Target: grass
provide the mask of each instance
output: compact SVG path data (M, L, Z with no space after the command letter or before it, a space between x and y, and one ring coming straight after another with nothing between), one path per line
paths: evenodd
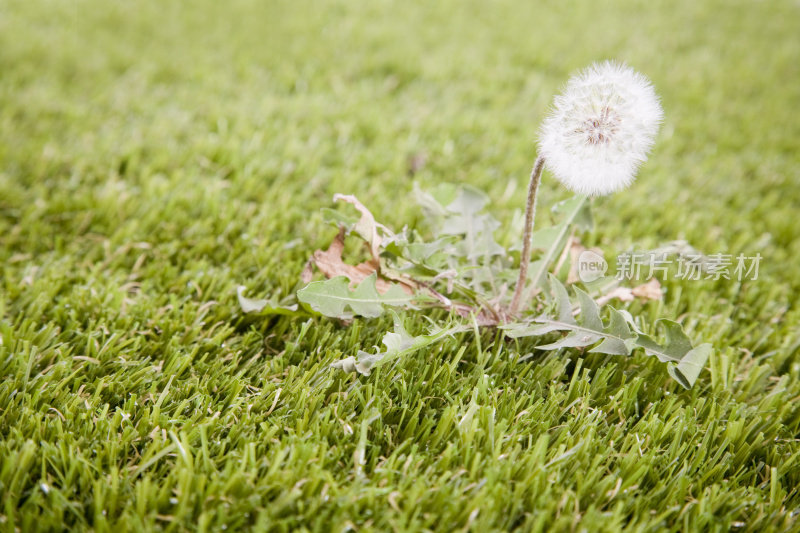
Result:
M517 528L534 531L797 530L800 507L800 309L800 231L798 223L800 153L798 7L796 2L575 2L368 2L247 1L186 3L5 0L0 7L0 530L164 530L483 531ZM630 190L596 202L597 229L585 242L611 253L685 238L704 252L764 255L756 281L667 281L665 301L636 307L646 317L679 318L695 341L715 344L708 366L691 392L680 389L659 363L641 355L626 359L573 352L535 353L533 342L513 343L491 333L465 334L361 378L329 371L330 362L378 343L391 320L356 321L348 328L327 320L259 319L240 315L234 292L239 283L256 296L291 293L309 253L332 238L319 213L335 192L356 194L393 228L420 221L410 196L414 180L424 187L443 181L467 182L490 193L495 215L507 224L521 212L537 127L553 95L575 69L608 57L624 60L650 77L663 98L666 120L654 152ZM568 196L547 173L542 183L541 206ZM422 152L428 161L412 178L407 159ZM426 321L409 313L406 328L421 333Z

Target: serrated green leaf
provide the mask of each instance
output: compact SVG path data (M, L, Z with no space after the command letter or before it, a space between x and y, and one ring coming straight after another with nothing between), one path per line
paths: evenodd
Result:
M575 288L580 308L579 320L573 318L573 308L566 288L556 277L550 275L551 292L555 301L555 318L543 315L533 320L534 324L511 324L504 327L510 336L518 337L540 335L554 331L565 331L569 334L558 341L536 347L543 350L577 347L584 347L602 341L589 352L606 353L616 355L629 355L633 349L639 347L644 349L646 355L657 357L660 361L670 363L669 372L682 386L689 387L695 382L710 352L710 345L702 345L693 349L690 340L677 322L662 319L656 322L664 327L666 340L663 345L639 330L628 312L610 308L610 317L607 326L601 319L597 303L585 291Z
M635 340L635 336L631 331L624 315L619 311L614 308L609 306L609 323L606 330L612 334L605 337L599 345L591 349L590 352L595 353L602 353L625 356L630 354L632 347L631 341Z
M563 330L559 324L551 324L511 323L499 327L504 331L506 336L510 338L517 338L541 336L553 332Z
M600 317L600 311L598 305L591 296L579 288L575 287L575 292L578 297L578 300L581 310L579 323L586 328L601 331L605 328Z
M423 192L415 186L415 190L418 200L429 213L437 221L435 231L436 237L450 239L454 236L464 236L456 241L449 251L455 259L466 258L472 267L482 259L506 255L506 250L495 241L494 234L501 224L490 215L481 211L488 202L488 197L478 189L465 185L439 184L432 193Z
M444 187L448 188L446 194L447 198L443 200L441 191L438 196L435 191L426 191L421 189L417 183L414 183L413 189L413 193L416 201L430 217L441 217L446 215L446 210L443 204L448 204L452 202L455 197L455 193L456 185L445 183L440 183L437 189Z
M454 239L451 237L441 237L431 242L417 242L407 244L403 249L403 257L415 263L423 264L434 255L438 253L443 253L452 252Z
M686 353L679 363L669 365L668 370L669 374L680 384L686 389L690 389L696 381L706 362L712 351L712 346L707 343L700 345Z
M277 302L267 299L254 299L248 298L243 295L245 287L240 285L237 289L237 297L240 307L244 313L259 313L265 315L284 315L295 316L305 314L296 303L292 304Z
M551 275L550 278L550 283L551 289L556 301L558 320L565 324L577 325L572 312L572 306L566 288L555 276Z
M331 364L332 368L340 369L346 372L357 372L364 375L369 375L374 367L391 359L397 358L433 344L453 334L470 330L469 326L461 325L439 330L427 335L412 336L405 329L399 316L395 312L389 311L393 314L394 330L386 333L382 340L385 349L372 354L359 350L356 357L350 356Z
M632 350L627 343L613 336L608 336L603 339L601 343L589 350L589 353L599 353L624 356L630 355Z
M449 212L462 215L474 215L481 211L487 204L489 200L488 196L482 191L476 188L466 185L462 185L457 188L455 198L445 207Z
M658 325L662 325L666 331L666 344L669 348L670 352L682 358L686 353L692 349L691 341L685 334L680 324L671 320L665 319L660 319L655 323Z
M549 344L537 346L536 349L545 350L553 350L563 348L568 348L585 347L593 344L603 338L601 334L599 334L583 330L576 330L558 341Z
M355 315L373 318L382 315L385 306L411 306L413 302L412 297L404 292L398 285L393 285L384 295L378 292L375 285L377 275L373 273L362 281L355 289L351 290L347 278L343 276L336 277L325 281L312 282L297 293L298 299L302 302L307 304L314 310L325 316L346 319L351 318Z

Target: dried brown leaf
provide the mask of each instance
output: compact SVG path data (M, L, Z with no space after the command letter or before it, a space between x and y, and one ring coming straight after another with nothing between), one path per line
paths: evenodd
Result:
M333 198L334 201L343 201L352 205L361 213L361 218L356 224L355 229L368 243L373 260L379 262L379 252L382 239L377 231L379 227L389 235L393 234L386 227L376 222L375 218L369 210L353 195L345 195L337 193Z
M618 299L623 302L632 302L635 298L630 288L617 286L615 287L607 293L596 299L596 301L599 306L603 306L613 299Z
M374 273L379 273L379 263L374 259L355 265L348 264L343 261L342 256L344 247L345 229L341 228L327 250L319 250L315 251L307 267L304 271L302 278L304 282L309 282L311 273L310 264L312 263L328 278L333 278L339 276L345 276L352 284L360 284L365 278ZM392 287L392 283L379 275L376 280L376 288L379 293L384 294ZM414 285L408 280L397 279L396 281L407 294L414 294Z
M596 299L597 304L601 306L614 299L618 299L624 302L630 302L637 298L641 300L660 300L664 297L660 282L655 278L651 278L648 282L633 288L616 286L604 295Z
M651 278L647 283L634 287L631 291L634 297L644 300L661 300L663 297L663 291L660 282L655 278Z
M583 246L578 238L571 236L567 248L569 250L570 262L570 268L566 282L568 284L572 284L577 283L580 279L578 273L579 256L583 252L587 250L587 248ZM557 268L554 272L558 272Z
M313 258L309 258L309 259L304 266L300 277L302 282L307 284L311 282L313 278L313 270L314 262Z

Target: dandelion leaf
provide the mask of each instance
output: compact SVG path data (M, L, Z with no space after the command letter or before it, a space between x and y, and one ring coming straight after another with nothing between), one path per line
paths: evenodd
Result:
M393 331L385 333L382 342L385 348L374 353L370 353L360 350L355 357L351 356L331 364L331 368L336 368L351 373L357 372L363 375L369 375L375 366L385 362L411 353L440 341L446 337L462 331L467 331L470 327L461 325L443 329L439 329L427 335L412 336L406 331L399 316L395 312L391 311L394 323Z
M348 278L341 276L324 281L312 282L298 292L297 296L299 300L324 316L347 319L357 316L372 318L380 316L384 310L384 306L412 306L412 297L403 290L399 285L391 284L388 290L382 294L376 289L376 276L373 272L352 290Z
M681 361L676 364L668 366L668 372L674 379L686 389L690 389L696 381L706 362L712 351L712 344L704 343L689 351L682 357Z
M661 361L669 364L668 372L683 387L689 388L694 384L710 353L712 346L705 344L693 348L690 340L678 322L660 319L656 324L663 327L665 334L665 343L660 343L640 330L629 313L609 307L609 316L607 324L601 319L599 305L588 293L576 288L577 306L573 307L566 288L556 277L550 275L550 290L554 304L553 313L539 316L532 323L512 324L503 328L510 337L538 336L557 331L567 332L566 336L555 342L536 347L541 350L551 350L565 348L582 348L598 343L590 352L618 355L628 355L636 348L642 348L646 355L656 357ZM579 311L577 320L573 317L574 311Z
M245 297L244 294L245 287L240 285L237 289L237 297L242 312L247 313L259 313L263 315L284 315L295 316L305 314L297 304L286 304L267 299L254 299Z
M528 323L512 323L501 326L501 328L507 337L512 338L516 338L542 336L549 333L562 330L561 324L550 323L546 324Z
M632 345L630 341L635 340L636 336L632 333L627 320L623 314L614 308L609 306L609 323L605 329L612 334L605 337L602 342L590 350L590 352L625 356L630 354Z
M488 196L483 192L478 189L468 186L461 185L457 188L455 198L446 207L447 211L458 214L469 215L473 215L478 213L488 204L489 200Z
M466 258L473 262L481 258L506 255L505 249L495 241L494 234L501 224L489 214L482 212L489 200L485 193L475 188L464 185L441 184L430 193L423 192L417 188L415 190L418 201L433 219L437 238L457 236L464 236L452 249L453 255Z

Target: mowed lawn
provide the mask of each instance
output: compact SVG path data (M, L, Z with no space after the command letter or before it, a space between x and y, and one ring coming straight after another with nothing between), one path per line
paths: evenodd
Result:
M486 531L516 528L534 531L797 531L800 521L800 16L797 1L555 2L232 1L158 2L1 0L0 13L0 531L86 530L123 532L149 530ZM319 214L335 193L356 194L390 227L426 227L411 191L444 182L469 183L492 197L491 211L507 228L521 213L538 127L553 97L577 68L611 57L649 76L661 96L666 118L653 152L631 189L594 202L596 230L581 239L610 255L684 239L706 254L762 254L758 280L666 280L664 301L629 306L647 322L663 317L681 321L694 341L716 347L693 389L684 391L653 358L536 351L537 339L515 342L490 331L463 334L362 377L330 370L329 363L379 344L392 319L356 320L349 326L331 320L244 316L236 301L237 284L257 297L292 294L308 255L336 235ZM570 195L546 172L542 184L538 221L547 222L549 205ZM421 334L429 324L421 314L405 313L405 327ZM505 245L517 236L500 231Z

